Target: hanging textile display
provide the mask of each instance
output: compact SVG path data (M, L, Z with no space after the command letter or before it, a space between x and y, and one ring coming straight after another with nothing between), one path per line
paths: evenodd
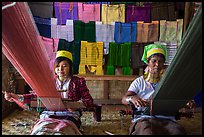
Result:
M129 22L138 21L150 22L150 14L151 16L150 12L151 8L150 3L144 3L143 6L139 6L133 5L134 4L128 5L126 6L125 17L125 22Z
M117 55L116 57L118 45L114 42L110 42L109 45L109 52L108 57L107 70L106 74L109 75L115 75L115 69L116 61Z
M55 77L54 68L54 61L56 57L56 53L58 48L59 39L57 38L48 38L41 36L41 38L45 46L47 55L48 55L48 59L51 72L53 76L54 77Z
M42 40L45 46L46 50L46 52L48 56L49 62L51 59L55 59L58 46L59 40L60 39L54 38L48 38L41 36L40 37Z
M51 38L51 22L50 18L46 18L36 17L35 16L33 17L39 32L41 36L48 37L46 38Z
M133 4L142 3L140 2L125 2L119 1L121 2L111 2L111 4L125 4L126 5Z
M177 41L178 47L181 43L183 34L183 19L177 19L177 25L178 23L177 28Z
M42 39L38 36L40 36L29 8L26 2L18 2L13 6L2 10L2 52L8 59L29 85L41 100L44 105L50 110L64 110L65 108L61 100L60 94L57 93L55 86L55 81L50 72L49 64L45 46L42 41ZM9 4L9 2L5 2L2 4Z
M112 2L84 2L87 4L110 4Z
M67 41L73 41L74 39L74 24L73 20L67 20L66 23L66 25L68 29L67 32L68 30L68 37Z
M131 66L133 69L142 67L146 65L141 59L144 51L144 46L148 45L149 44L151 43L141 43L133 42L135 43L131 43Z
M172 61L177 51L177 45L175 44L168 44L166 45L168 54L167 53L168 57L168 61L164 63L166 64L164 65L170 65L170 64Z
M114 39L116 43L132 42L136 42L137 26L137 22L126 23L116 22L115 23Z
M160 20L160 32L159 41L163 42L161 41L165 42L166 40L166 29L165 31L166 27L166 20Z
M181 42L183 29L183 19L177 19L176 21L172 21L160 20L160 32L159 41L169 43L177 44L179 46Z
M53 2L28 2L28 6L29 6L33 16L37 16L43 18L51 18L53 15L53 4L54 6Z
M157 114L161 115L174 116L177 111L181 108L186 105L188 101L193 99L195 95L202 91L202 70L203 72L202 65L202 38L203 40L202 33L202 5L200 7L190 23L188 28L182 40L181 44L178 48L176 53L171 63L168 67L158 86L154 95L153 94L152 111L153 116Z
M58 38L57 33L57 18L51 18L51 38Z
M103 23L104 24L111 24L113 22L125 22L125 4L118 4L114 5L108 4L102 4L101 15L101 20Z
M115 73L115 67L119 66L122 67L123 76L124 75L130 75L131 71L130 64L131 43L122 43L118 44L114 42L110 42L109 45L109 53L108 58L107 71L107 75L114 75Z
M74 41L80 42L81 41L96 42L95 29L95 21L89 21L88 23L84 23L84 22L79 20L75 20L74 23Z
M92 42L96 42L96 38L95 33L96 33L95 26L95 21L90 21L87 23L85 23L83 35L83 40L85 41Z
M79 20L75 20L74 23L74 40L79 42L83 40L84 38L83 39L84 29L84 24L85 26L84 22L83 22Z
M81 47L80 43L81 44L80 42L72 41L67 41L63 39L59 39L59 43L57 51L58 50L66 50L71 52L73 56L73 70L74 70L73 74L78 74L79 65L80 61L80 51Z
M58 25L65 25L66 23L66 21L67 19L72 20L76 20L80 19L78 17L78 2L54 2L54 6L55 16L58 20Z
M93 73L94 71L96 75L103 75L103 42L93 42L81 41L80 59L79 72L79 74L86 74L86 71L85 66L87 66L88 70Z
M68 31L69 29L67 25L57 25L57 36L59 39L63 39L68 40Z
M114 37L115 26L115 22L112 22L112 24L102 24L102 22L101 21L97 21L95 22L96 34L96 41L100 41L104 43L104 55L110 54L109 53L109 42L115 42Z
M137 24L137 38L136 42L140 43L144 43L158 41L159 39L159 21L153 21L149 23L146 23L138 21Z
M88 23L90 21L100 21L100 4L87 4L80 2L78 2L78 14L79 20L84 21L82 22Z
M152 2L151 5L151 20L175 20L177 19L176 12L175 13L176 9L176 2Z
M57 25L57 18L51 18L51 37L54 38L64 39L68 41L73 41L74 39L73 20L66 20L66 25Z
M57 25L57 20L59 19L55 18L51 18L51 33L53 37L52 38L64 39L67 40L68 38L68 31L69 29L67 25Z
M130 75L131 73L130 60L131 44L130 42L128 43L124 43L120 44L121 48L119 58L120 56L121 62L121 63L123 75Z
M167 43L158 41L159 42L153 42L156 44L161 44L166 46L167 47L167 51L168 59L164 64L165 65L170 65L170 64L172 61L177 51L178 46L175 44L171 43Z

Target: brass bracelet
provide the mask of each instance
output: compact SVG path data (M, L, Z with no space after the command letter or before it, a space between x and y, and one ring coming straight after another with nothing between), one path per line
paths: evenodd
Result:
M21 94L18 98L18 101L23 102L24 100L24 98Z

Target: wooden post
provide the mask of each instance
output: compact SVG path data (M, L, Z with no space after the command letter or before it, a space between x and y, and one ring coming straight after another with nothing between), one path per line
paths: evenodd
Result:
M109 81L107 80L102 81L104 82L104 90L103 91L104 95L103 99L109 99Z
M190 21L194 12L193 7L194 7L194 3L192 2L185 2L185 5L184 18L183 32L183 36L184 35L186 31Z

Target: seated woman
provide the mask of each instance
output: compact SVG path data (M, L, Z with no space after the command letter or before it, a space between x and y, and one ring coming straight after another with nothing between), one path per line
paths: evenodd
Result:
M93 107L93 99L89 92L89 90L87 87L86 82L84 78L80 78L76 76L73 76L73 62L72 55L69 51L63 50L59 50L61 51L57 51L56 58L54 64L54 69L56 76L57 74L56 83L56 88L61 96L61 97L65 99L69 99L73 101L79 101L83 102L83 105L88 108ZM71 108L66 111L52 111L45 109L40 115L40 119L37 121L31 134L44 134L45 132L43 133L39 130L36 129L44 127L48 127L48 124L54 123L55 126L61 129L64 128L62 125L66 126L67 125L72 127L73 131L72 132L69 130L65 130L69 133L62 133L65 134L81 134L80 128L81 124L80 116L81 118L82 114L82 113L81 109L71 109ZM33 98L37 98L37 95L34 93L19 95L21 94L16 94L7 92L6 91L4 96L7 101L13 102L15 98L16 99L22 102L26 103L30 103L30 102ZM53 128L53 125L50 125L50 128ZM60 124L61 122L61 127L59 126ZM56 129L52 131L54 132ZM50 129L49 132L51 132Z
M147 65L144 75L137 78L132 82L128 90L122 98L122 103L126 105L130 105L132 107L133 111L133 115L132 126L130 127L129 134L132 135L149 134L147 135L160 134L185 134L185 132L183 128L175 122L174 118L161 116L162 117L155 117L150 115L150 112L151 98L156 88L164 73L164 64L167 59L167 50L165 46L164 45L152 44L151 44L144 47L144 52L142 57L142 61L144 61Z

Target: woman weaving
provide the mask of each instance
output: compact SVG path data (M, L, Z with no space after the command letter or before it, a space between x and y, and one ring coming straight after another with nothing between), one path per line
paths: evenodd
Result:
M93 99L90 94L86 84L86 82L84 78L80 78L76 76L73 76L73 62L72 55L69 51L63 50L59 50L58 52L57 50L56 58L54 64L54 69L56 76L57 74L56 83L56 88L59 92L60 93L62 98L69 99L75 101L83 100L82 101L84 106L88 108L93 106ZM77 110L69 109L68 111L60 113L53 113L53 111L45 110L40 114L40 119L47 118L66 119L72 121L80 130L81 123L80 118L82 115L81 109L75 109ZM5 96L4 94L5 99L11 102L13 102L13 98L25 103L30 103L31 99L33 98L37 98L37 96L35 93L25 94L21 95L7 92L5 92ZM31 133L34 134L36 133Z
M144 61L147 65L144 75L137 78L132 82L128 90L124 96L122 98L122 103L126 105L130 104L133 110L133 115L132 126L130 127L129 134L133 135L144 134L150 134L148 135L157 134L184 134L184 130L176 123L174 119L172 119L169 117L161 117L159 118L151 117L149 109L151 98L162 77L164 73L164 64L167 59L167 50L165 46L163 45L155 44L151 44L144 47L144 52L142 57L142 61ZM168 126L172 128L170 130Z

